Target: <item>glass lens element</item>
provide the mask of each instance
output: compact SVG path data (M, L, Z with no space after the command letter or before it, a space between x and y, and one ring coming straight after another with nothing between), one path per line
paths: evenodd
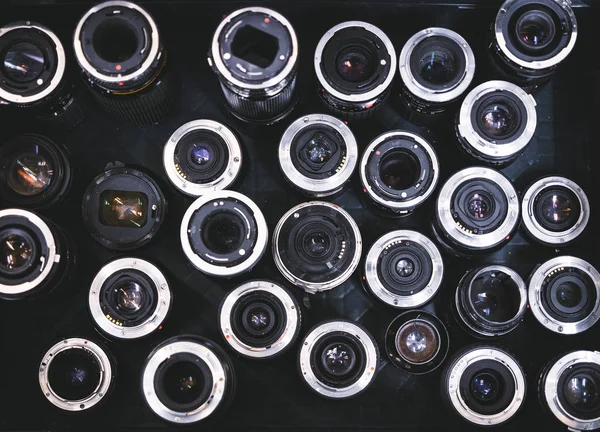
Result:
M101 376L101 371L100 366L95 357L84 349L73 348L60 352L55 356L50 364L48 373L49 385L54 390L57 395L66 400L73 401L84 399L92 394L100 382Z
M411 363L418 364L423 364L433 359L439 350L440 340L437 332L431 324L421 320L414 320L406 323L398 330L396 337L396 347L400 355L406 360Z
M332 155L332 152L329 145L321 138L313 138L306 147L306 155L309 161L316 164L323 164L329 161Z
M567 221L570 217L572 213L572 207L571 200L566 196L556 194L547 197L541 204L543 217L549 222L558 225Z
M573 407L578 409L585 410L593 408L598 401L598 387L596 381L591 377L583 375L576 375L569 380L566 384L566 390L565 394L567 402Z
M415 268L415 265L413 261L409 259L400 259L396 265L396 270L399 276L403 277L407 277L411 276L414 272Z
M580 287L574 283L570 282L565 282L558 287L556 291L556 296L559 303L566 308L573 308L579 305L582 300L582 293Z
M482 111L480 121L480 125L486 135L497 138L504 137L516 129L516 120L517 114L510 108L502 104L491 104Z
M143 288L138 284L134 282L129 282L117 288L117 304L118 308L130 312L136 311L141 308L143 300Z
M3 62L3 68L9 79L21 84L25 84L36 80L40 76L44 69L45 65L45 60L41 50L30 42L18 42L13 45L5 52Z
M229 211L222 211L212 216L203 224L202 231L203 239L209 249L215 253L220 254L228 254L239 249L243 241L244 229L244 224L239 216Z
M258 306L251 309L247 316L248 325L254 330L258 332L265 330L269 326L270 322L270 316L267 310L262 307Z
M420 164L416 158L411 154L405 151L391 151L383 157L379 165L379 174L384 184L388 187L395 190L405 190L414 185L417 181L421 172Z
M556 31L556 27L552 19L545 11L537 10L532 10L523 14L518 20L516 26L516 30L520 41L530 48L540 48L548 45L552 40Z
M322 362L327 372L335 376L344 376L351 372L356 362L356 355L353 349L346 344L340 342L329 345L325 348L322 354Z
M144 193L129 191L118 191L108 190L101 193L100 198L100 222L107 226L120 227L140 228L146 224L148 216L148 198Z
M500 384L497 378L493 373L486 371L482 371L473 377L470 387L471 393L479 402L486 403L492 402L500 392Z
M473 218L478 219L483 219L489 216L491 212L493 205L490 199L487 194L479 193L474 193L468 200L467 211Z
M348 48L339 55L337 59L337 70L340 77L349 82L356 83L365 81L370 78L373 73L373 59L365 50L354 48Z
M202 393L204 382L203 374L199 367L189 361L179 361L169 367L164 376L164 386L167 397L178 404L189 404L195 401Z
M49 186L53 178L54 170L50 163L39 153L25 153L15 158L9 166L7 172L7 182L11 189L18 194L24 196L32 196L37 195L45 191Z
M423 53L418 63L421 78L426 81L434 85L442 85L452 81L456 77L457 73L456 59L451 51L447 50L439 50L432 46L433 49Z
M30 265L33 259L33 247L26 238L17 234L11 233L0 238L0 268L4 268L10 270L18 270Z
M310 234L305 238L304 243L304 248L308 254L312 257L321 257L327 254L331 247L331 241L329 237L326 233L319 231Z
M193 163L200 166L205 165L211 160L211 153L206 147L202 146L195 146L191 153Z

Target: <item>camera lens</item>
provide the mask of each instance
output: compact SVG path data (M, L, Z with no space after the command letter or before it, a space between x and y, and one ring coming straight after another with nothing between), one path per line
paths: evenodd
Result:
M403 215L410 213L431 196L437 184L439 176L439 164L437 156L431 145L423 138L410 132L397 130L385 133L374 139L368 146L363 154L360 165L360 176L363 190L373 202L377 206L392 214Z
M58 37L49 28L37 23L20 21L11 23L0 28L0 101L4 104L12 105L18 108L25 108L31 110L40 117L59 116L73 101L73 86L68 81L65 75L66 63L65 51Z
M377 240L370 249L365 260L364 280L367 288L373 295L383 302L397 308L410 308L420 306L431 300L438 290L443 279L444 267L441 255L434 243L418 232L406 230L397 230L384 235Z
M155 22L149 14L139 6L127 1L108 1L95 6L86 12L77 25L74 37L74 48L77 61L86 77L93 95L104 110L123 123L134 126L146 126L158 123L170 113L174 106L178 89L174 78L167 70L167 53Z
M367 389L374 379L379 361L379 353L372 336L361 327L348 321L330 321L319 324L310 331L306 337L299 352L299 363L301 374L304 380L313 391L327 398L336 399L348 398L356 395Z
M173 133L165 145L163 153L163 161L165 170L172 184L180 191L191 196L200 196L210 192L221 190L230 187L236 180L240 171L242 163L242 152L239 140L231 130L224 125L211 120L196 120L184 124Z
M570 4L553 0L507 0L501 7L492 26L492 41L490 45L493 62L499 73L508 79L528 88L534 89L547 81L556 68L569 54L573 48L577 37L577 21Z
M459 320L466 327L467 331L478 337L491 337L503 335L515 329L522 320L527 306L527 294L525 282L514 270L501 265L492 265L471 270L460 280L455 297L455 305Z
M488 168L474 167L462 170L450 177L442 188L437 198L434 223L434 227L439 239L445 247L459 254L465 254L484 251L501 247L510 239L517 226L519 217L519 204L516 191L508 179L499 172Z
M543 406L548 409L561 422L573 430L594 430L600 427L600 353L596 351L573 351L547 364L540 375L539 386L539 396Z
M350 21L336 25L325 33L317 45L314 60L315 71L319 83L321 100L326 107L342 119L359 120L369 117L381 107L388 98L396 67L396 54L390 39L378 28L362 21Z
M310 293L325 291L339 286L349 278L358 266L362 250L362 239L357 225L348 213L336 205L325 202L314 201L301 204L291 209L279 220L273 235L273 253L275 264L284 277L295 285Z
M600 306L600 273L587 262L578 258L567 256L562 256L550 260L538 267L531 276L529 283L529 296L530 306L537 320L548 329L558 333L567 334L575 334L587 330L598 321Z
M237 287L226 296L221 304L219 315L221 333L229 345L240 355L251 358L265 358L274 356L282 353L291 347L298 335L301 323L300 309L296 300L284 287L272 282L259 280L245 283Z
M525 149L533 137L537 126L536 102L533 97L515 85L504 81L489 81L478 86L467 95L461 107L456 123L456 132L462 149L470 156L485 163L492 165L505 165L514 161Z
M7 299L18 299L43 292L47 292L61 285L72 270L74 255L71 246L62 230L49 221L29 211L18 209L0 210L0 297Z
M312 114L298 119L289 126L282 137L279 146L279 164L283 174L290 184L307 195L315 197L329 196L341 191L353 174L358 158L358 149L356 140L350 129L341 121L328 115Z
M142 378L142 391L147 404L156 415L170 422L182 424L194 423L213 415L215 411L224 409L232 395L235 387L235 379L231 363L221 348L207 339L196 336L182 336L169 339L160 344L149 356L143 369Z
M248 7L236 11L226 16L215 31L208 56L208 62L219 79L228 108L233 115L248 122L273 123L282 119L292 111L297 99L295 90L298 55L298 43L295 31L289 21L282 15L270 9L259 7Z
M475 68L475 59L472 49L463 37L450 30L442 28L428 28L417 33L410 38L403 47L399 59L399 69L403 84L401 92L401 99L411 114L426 116L433 116L443 113L448 105L456 101L468 88L474 76ZM410 115L411 119L419 120L415 115Z
M438 318L427 312L420 310L404 312L392 321L385 334L385 346L388 357L395 366L411 374L422 374L430 372L439 367L446 357L449 347L449 338L446 328Z
M451 409L466 421L481 426L492 426L502 424L509 420L517 413L524 401L526 389L526 382L524 373L516 360L509 354L497 348L489 346L474 346L457 353L444 373L442 384L442 395Z
M523 195L523 225L529 237L538 242L550 246L564 246L579 237L586 228L590 218L590 203L584 191L575 183L569 179L557 176L553 176L540 179L530 186Z
M232 277L250 270L260 260L266 249L268 238L268 229L263 214L256 204L247 197L239 193L231 191L220 191L209 194L197 199L187 210L181 224L180 236L183 249L189 261L200 271L213 276L226 277Z
M95 178L85 192L82 207L84 221L93 238L105 247L118 250L129 250L142 246L151 240L162 224L166 210L166 201L160 189L152 178L138 170L116 165Z
M95 277L91 285L88 298L88 305L93 319L97 326L104 332L113 337L123 339L131 339L146 336L158 328L166 318L169 312L172 298L168 283L160 270L150 262L137 258L123 258L111 262L104 266Z
M39 370L39 383L42 391L48 400L54 405L64 411L82 411L93 407L105 399L111 388L114 375L114 363L106 352L94 342L79 338L70 338L57 343L44 355Z

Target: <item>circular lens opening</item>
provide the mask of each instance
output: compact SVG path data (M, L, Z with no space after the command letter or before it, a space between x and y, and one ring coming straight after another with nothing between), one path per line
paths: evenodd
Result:
M35 247L30 237L18 232L14 230L6 230L0 234L0 268L3 272L12 273L16 271L24 270L32 265L35 257Z
M218 254L229 254L239 249L243 242L244 228L244 224L241 218L237 215L228 211L220 211L208 217L204 223L202 229L202 238L208 249Z
M38 47L30 42L17 42L8 48L4 53L2 67L7 77L14 82L22 84L26 84L38 79L44 70L46 61L42 52Z
M208 148L201 146L195 146L191 152L191 156L192 162L196 165L200 166L208 164L211 160L211 154Z
M412 73L417 81L423 86L434 89L444 89L452 87L460 82L466 67L466 61L461 47L450 38L441 36L430 36L418 43L411 55L410 61Z
M319 230L320 231L309 232L305 237L303 243L304 249L307 254L312 258L317 258L325 256L328 254L331 248L331 238L326 232Z
M588 411L598 407L597 406L599 401L598 392L598 385L595 378L587 374L577 374L565 382L565 397L567 402L574 408L579 411Z
M306 157L311 163L316 164L323 164L329 161L333 153L331 149L331 145L327 141L323 135L321 135L312 138L309 142L305 148Z
M84 349L73 348L59 352L55 355L49 365L48 376L49 384L53 391L61 398L70 401L82 400L92 395L100 383L102 371L99 364L94 355Z
M396 338L396 347L401 356L410 363L418 364L422 364L432 360L439 350L440 344L439 336L437 330L430 324L424 321L418 320L414 320L403 325L398 331Z
M554 39L556 32L556 26L551 16L545 10L531 10L522 14L517 21L515 28L517 38L523 46L531 50L539 50L548 46Z
M338 75L344 80L353 83L357 83L366 81L370 79L374 72L374 66L375 62L370 52L358 46L346 47L337 57L336 62Z
M494 202L492 198L484 191L476 191L467 198L467 202L465 206L469 215L476 220L484 220L488 218L493 213L494 207Z
M493 403L498 398L502 391L501 380L497 377L495 372L491 370L483 370L475 375L472 379L470 385L470 391L473 397L479 402L483 404Z
M325 371L335 377L340 377L345 376L352 372L356 363L356 354L353 348L349 345L342 342L335 342L325 347L321 355L321 361Z
M556 289L555 294L556 299L559 304L568 309L571 309L576 307L582 302L583 296L582 288L575 283L569 281L565 281L559 285Z
M535 213L536 219L544 228L554 232L559 232L574 228L581 215L581 209L579 200L573 191L563 187L559 187L543 191L535 198Z
M481 110L478 117L479 127L485 135L493 139L501 139L505 137L510 136L518 129L520 113L510 104L499 103L486 104Z
M165 394L169 399L177 404L185 405L190 404L199 399L203 392L204 388L204 378L203 371L194 363L190 361L178 361L170 365L164 374L163 381Z
M114 63L119 63L130 59L136 53L139 42L136 32L132 25L124 19L114 17L110 17L101 22L93 33L92 40L94 49L100 58L107 62Z
M384 184L389 188L396 190L404 190L408 189L418 181L421 172L419 160L412 154L403 150L389 151L381 160L379 168L379 174Z
M116 290L116 295L117 297L116 302L117 308L129 312L134 312L141 309L144 295L144 289L136 282L131 281L119 286Z
M54 172L52 165L44 156L39 153L26 153L20 155L13 160L7 170L7 182L11 189L18 194L24 196L33 196L41 193L48 189L53 178Z

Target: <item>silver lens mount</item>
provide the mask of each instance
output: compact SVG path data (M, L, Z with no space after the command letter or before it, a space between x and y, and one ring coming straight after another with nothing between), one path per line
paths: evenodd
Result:
M517 361L507 353L494 347L479 347L468 350L453 361L446 373L445 391L449 397L451 405L460 416L471 423L482 426L492 426L501 424L511 419L521 407L525 399L526 383L524 373ZM514 384L515 392L508 406L500 412L495 414L482 414L475 411L468 406L461 392L461 380L468 367L480 361L496 362L508 369Z
M471 167L460 171L449 178L442 188L437 198L435 216L443 233L457 245L473 250L480 251L496 247L509 239L517 226L520 214L518 195L511 182L501 173L493 169L482 167ZM506 216L498 228L488 233L482 234L477 234L465 228L454 220L452 206L453 196L459 186L470 180L484 179L497 185L504 192L508 205Z
M447 103L456 99L467 90L470 85L475 73L475 56L470 46L462 36L451 30L443 28L432 27L421 31L412 36L405 44L402 49L398 62L400 75L404 84L410 93L427 102L434 103ZM411 57L416 47L421 43L431 37L438 37L450 39L459 46L464 57L465 69L462 76L454 86L436 90L426 87L419 82L414 75L411 66Z
M372 383L376 375L379 362L379 354L378 349L371 335L361 327L348 321L343 320L326 322L321 324L312 329L305 338L299 353L299 364L301 375L304 380L313 391L325 397L335 399L342 399L352 397L366 390ZM346 387L339 388L331 386L319 379L315 373L311 360L312 352L321 339L333 332L340 332L349 334L359 343L364 351L365 356L364 367L357 381Z
M405 230L397 230L384 235L375 242L369 250L365 260L365 280L369 289L378 299L391 306L398 308L411 308L420 306L430 301L440 288L444 272L443 260L439 251L433 242L423 235L415 231ZM394 246L403 244L410 245L417 245L425 251L431 261L432 271L431 276L426 285L416 293L411 295L402 295L393 292L383 284L380 275L379 264L383 254L387 254Z
M219 314L220 330L227 343L238 353L244 356L252 358L265 358L274 356L289 348L297 336L300 329L300 309L295 299L287 290L279 285L269 281L257 280L242 284L229 293L223 301ZM249 294L256 294L262 292L274 296L282 304L286 316L278 317L284 321L283 330L277 340L269 345L260 347L252 346L242 341L234 328L232 313L235 306L242 298Z
M180 238L183 250L189 261L200 271L209 275L220 277L232 277L250 270L260 259L264 254L268 241L268 227L262 211L250 198L238 192L223 190L199 197L190 206L184 215L180 230ZM209 249L202 257L194 249L191 238L201 235L201 226L197 226L192 223L192 219L198 211L210 202L212 210L206 208L207 212L218 211L224 208L226 204L231 203L231 211L241 219L247 232L244 238L251 241L251 227L255 225L256 237L250 252L242 248L229 255L235 257L238 263L230 266L226 266L232 258L224 258L213 256ZM251 214L249 218L238 203L247 208ZM203 223L205 219L198 221L199 225Z
M223 124L210 120L196 120L187 123L178 128L171 136L165 145L163 152L163 164L168 177L172 184L180 191L188 195L198 197L214 191L219 191L227 188L233 184L237 178L240 172L242 164L242 152L239 140L231 130ZM225 169L217 178L205 183L190 181L188 177L175 158L175 154L177 147L182 139L197 131L205 131L213 133L217 136L225 143L228 153L228 158Z
M42 392L53 405L65 411L82 411L90 408L101 402L108 392L111 386L114 373L110 358L102 348L92 341L81 338L70 338L57 343L48 350L44 356L40 365L39 372L39 382ZM83 399L79 400L67 400L58 395L51 386L49 380L49 371L52 365L53 360L60 354L69 350L82 350L96 361L100 370L100 380L92 393Z
M91 285L88 298L88 305L93 319L100 329L109 335L121 339L133 339L145 336L156 330L166 318L169 312L172 300L171 292L165 276L156 266L149 262L138 258L122 258L111 262L104 266L95 277ZM132 270L142 273L152 281L157 298L155 308L147 318L141 323L133 327L126 326L117 318L113 317L102 308L101 301L104 285L110 277L123 270Z
M580 333L590 328L597 322L600 317L600 273L589 263L579 258L568 256L562 256L548 260L536 269L530 279L529 284L528 292L530 307L536 319L545 327L554 332L567 335ZM584 273L593 282L595 289L595 300L589 314L582 319L576 322L564 322L551 315L547 309L543 300L544 293L546 286L544 282L548 277L562 271L568 270L569 268L578 270Z
M537 181L527 189L523 196L522 205L522 215L523 223L528 233L536 240L545 244L553 246L561 246L569 243L581 235L586 228L590 217L590 203L586 194L576 183L571 180L564 177L556 176L549 176L541 179ZM536 213L535 209L537 198L543 191L553 187L565 188L573 193L578 199L580 210L580 214L575 224L567 230L556 232L547 229L542 226L536 217Z
M312 114L300 118L293 122L286 130L281 139L279 147L279 163L283 174L291 184L311 196L319 198L335 194L340 191L349 180L355 170L358 158L358 148L356 140L352 132L344 122L326 114ZM342 137L345 148L345 154L342 159L334 174L326 178L317 179L308 177L299 170L293 160L298 155L292 155L295 139L305 129L315 127L330 128L334 130Z
M578 418L568 412L561 402L558 396L559 389L558 388L559 382L562 376L574 367L580 364L591 363L600 366L600 352L596 351L587 351L581 350L568 353L553 363L546 375L543 386L539 389L543 391L543 397L547 405L554 416L571 430L575 431L592 430L600 428L600 417L591 419L584 419Z
M457 126L457 132L461 143L467 152L474 154L476 158L491 162L499 162L516 157L524 150L534 136L537 125L536 101L532 96L514 84L504 81L488 81L474 88L465 98L460 109ZM518 131L519 135L508 138L509 142L500 143L482 135L474 124L477 120L473 113L476 104L482 99L493 93L515 96L522 104L525 109L524 130Z

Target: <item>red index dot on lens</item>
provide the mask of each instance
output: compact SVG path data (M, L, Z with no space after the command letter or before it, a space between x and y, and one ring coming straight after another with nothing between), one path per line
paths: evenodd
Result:
M119 86L124 86L124 82L119 82Z
M269 23L270 22L270 18L266 17L265 16L264 21L265 23Z
M230 335L226 335L226 339L229 339L230 337Z
M119 71L123 68L122 67L119 63L118 65L115 66L117 67L115 67L117 71Z
M379 156L381 154L380 151L376 151L376 155Z

